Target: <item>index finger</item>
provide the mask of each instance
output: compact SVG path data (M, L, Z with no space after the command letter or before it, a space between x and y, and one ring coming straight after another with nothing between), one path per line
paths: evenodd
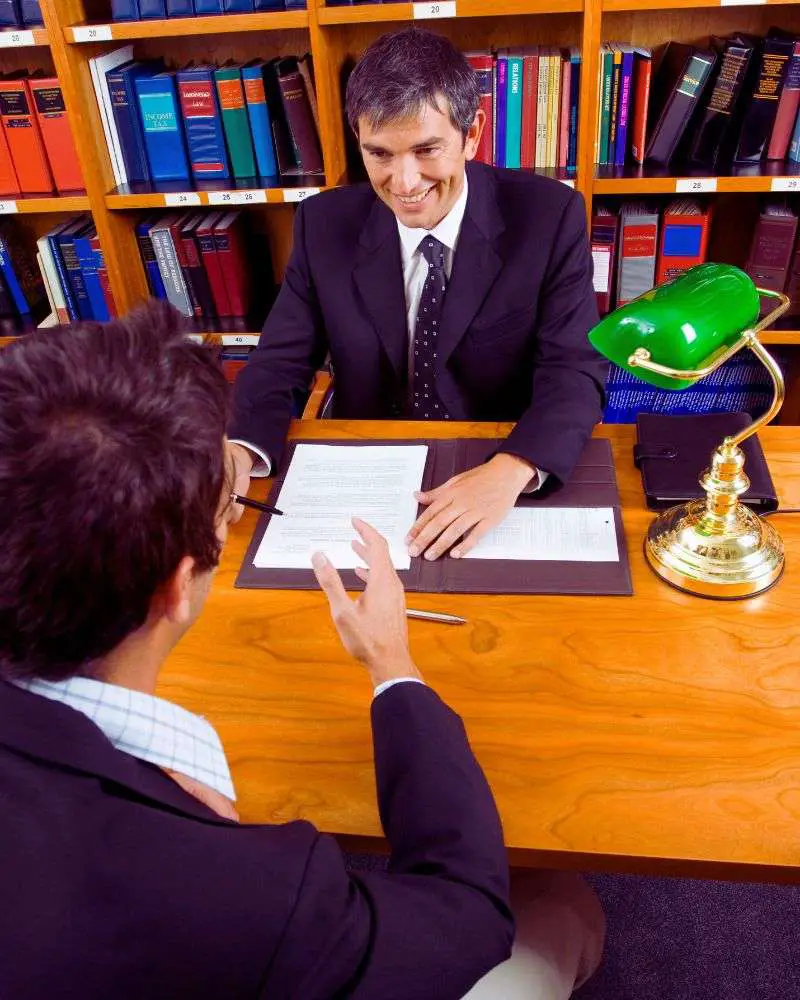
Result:
M364 543L364 551L359 553L371 570L394 572L394 567L386 538L371 525L355 516L351 521Z

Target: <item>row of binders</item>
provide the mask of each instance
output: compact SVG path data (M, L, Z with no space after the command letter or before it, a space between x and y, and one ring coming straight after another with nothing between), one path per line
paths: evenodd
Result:
M34 325L48 325L80 320L106 321L116 314L102 251L94 224L89 216L82 215L57 225L36 241L25 228L9 220L0 223L0 317L20 319Z
M112 19L116 21L124 21L231 14L291 10L304 10L307 6L307 0L111 0Z
M0 28L31 28L43 26L43 21L39 0L0 0Z
M55 190L62 192L83 190L83 181L61 87L57 78L37 72L28 76L21 74L0 77L0 195L48 195Z
M516 51L502 49L496 52L472 52L465 55L477 75L481 92L480 105L486 115L486 124L476 156L477 160L500 167L575 172L577 162L578 100L579 96L581 60L578 49L561 50L547 47L532 47Z
M290 57L221 65L191 65L178 70L168 70L160 60L135 61L130 45L90 60L90 69L117 186L173 181L271 178L273 187L280 177L322 173L323 165L319 135L317 104L310 56Z
M744 166L766 160L800 162L800 39L773 27L764 39L740 34L724 38L712 36L707 48L673 41L655 51L612 42L602 46L599 63L598 100L595 140L595 163L615 167L646 163L665 168L674 166L713 174L732 165Z
M167 300L186 316L206 320L249 317L255 310L263 311L267 304L264 292L272 292L273 279L268 255L249 226L246 212L229 211L157 214L143 219L136 227L137 238L151 293L155 298ZM251 267L256 260L262 272L255 281Z

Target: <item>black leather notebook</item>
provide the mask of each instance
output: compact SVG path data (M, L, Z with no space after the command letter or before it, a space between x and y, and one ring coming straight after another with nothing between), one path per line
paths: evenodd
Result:
M699 482L702 473L709 467L712 453L725 437L737 433L752 423L750 414L741 412L681 416L641 413L637 416L637 443L634 447L634 462L641 472L648 508L662 510L682 502L703 498L705 494ZM745 472L752 485L741 497L741 501L758 512L774 511L778 506L778 498L760 442L756 435L747 439L741 446L745 456Z

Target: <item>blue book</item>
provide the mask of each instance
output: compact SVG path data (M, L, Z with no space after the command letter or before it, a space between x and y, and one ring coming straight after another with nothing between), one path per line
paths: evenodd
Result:
M39 0L20 0L20 11L23 27L30 28L43 25L43 17L41 11Z
M255 12L274 11L280 11L285 9L284 0L254 0L253 4L253 8ZM305 0L304 0L303 7L305 7Z
M510 53L507 58L506 119L505 164L506 168L521 168L521 135L523 88L523 58Z
M188 180L190 175L183 131L182 120L179 110L174 72L165 72L150 76L141 76L134 80L142 121L145 145L151 176L154 181Z
M798 114L794 124L787 157L791 162L800 163L800 114Z
M92 242L96 236L96 231L93 226L89 232L75 239L74 244L79 266L82 274L93 317L96 321L105 322L111 318L108 309L99 276L99 270L103 265L103 258L101 252L93 248Z
M194 0L195 12L198 16L214 15L223 13L223 0Z
M256 156L258 172L263 177L279 177L279 172L273 144L271 118L264 87L264 61L259 60L243 66L241 71L251 133Z
M573 48L570 52L570 97L568 131L567 170L574 171L577 167L578 108L581 64L581 55L579 49Z
M144 133L134 82L140 76L151 76L163 70L163 65L159 62L130 62L105 73L113 113L127 177L129 182L150 182L150 174L145 146Z
M46 295L41 275L36 263L16 240L16 233L4 227L4 231L0 235L0 274L12 301L17 314L23 318L31 317L35 312L37 321L43 317L41 308L46 300Z
M213 66L198 66L177 71L176 80L192 173L196 179L211 178L230 178L230 172L224 133Z
M160 216L156 214L147 217L136 225L136 236L152 296L157 299L167 300L167 295L150 236L150 230Z
M71 288L74 304L77 311L77 317L81 320L90 320L94 318L75 246L75 239L84 235L93 228L93 223L82 217L56 235L55 239L69 286Z
M112 20L117 21L132 21L141 20L138 0L111 0L111 6Z
M625 165L628 145L628 128L633 106L632 79L634 59L634 51L632 47L627 45L620 46L622 53L618 106L617 114L618 118L614 157L614 164L621 167Z
M303 10L307 8L307 0L285 0L285 10Z
M224 13L230 13L253 12L253 0L223 0L223 9Z
M20 8L18 0L0 0L0 27L18 27L22 25L22 20Z
M140 19L161 19L166 18L166 7L165 0L139 0Z
M67 221L57 226L47 234L48 243L56 270L58 279L64 298L66 310L71 321L76 321L79 317L77 307L61 254L57 238L59 234L74 225L74 221Z
M496 129L495 142L495 166L500 167L506 167L507 107L508 56L498 54L496 62L496 104L495 125Z
M193 17L195 14L193 0L166 0L166 11L168 17Z

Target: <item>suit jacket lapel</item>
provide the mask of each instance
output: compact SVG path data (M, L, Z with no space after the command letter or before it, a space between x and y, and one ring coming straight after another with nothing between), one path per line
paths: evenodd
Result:
M467 169L469 186L466 208L453 261L453 267L445 298L439 344L444 364L465 334L473 318L488 294L502 267L503 260L495 243L505 227L496 202L495 182L491 172L469 163Z
M407 371L407 320L399 237L393 213L377 198L360 236L353 276L358 291L386 352L398 376L403 379Z

